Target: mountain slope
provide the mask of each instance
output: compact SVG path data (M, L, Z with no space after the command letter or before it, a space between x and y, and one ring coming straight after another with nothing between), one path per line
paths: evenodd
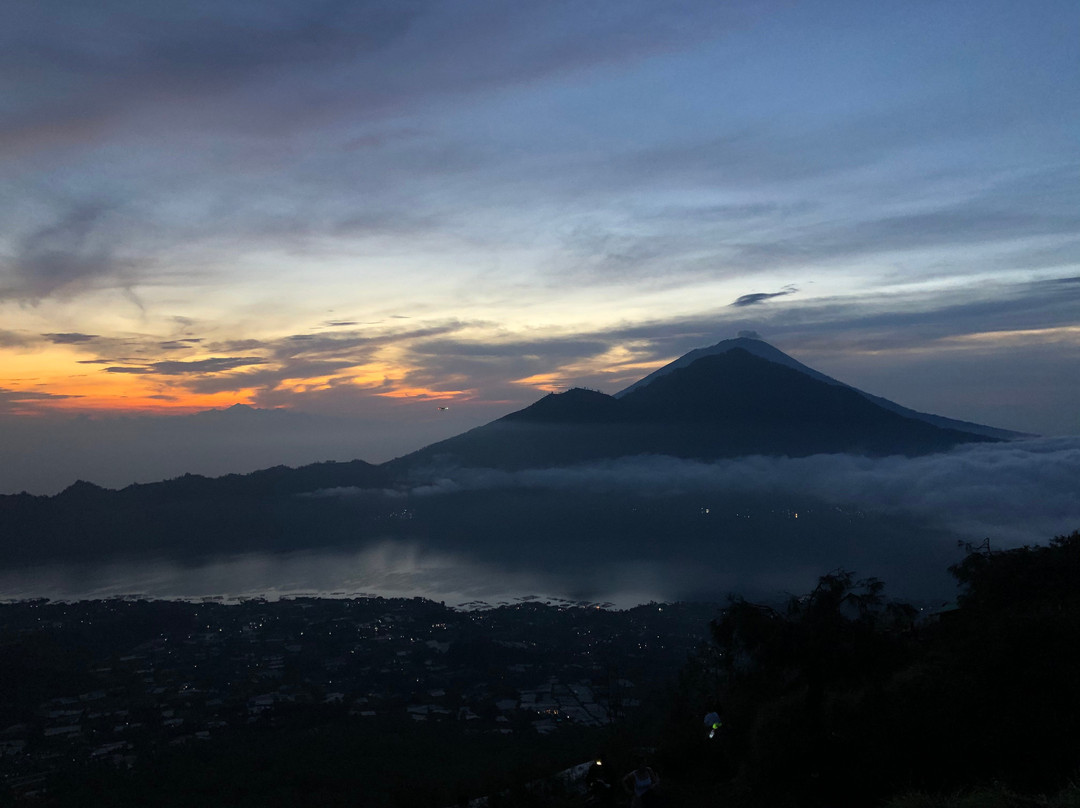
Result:
M621 391L614 394L614 398L622 398L635 391L648 386L658 379L678 369L683 368L704 357L723 354L734 349L740 349L760 358L794 369L817 380L830 384L840 385L843 384L799 362L763 340L752 338L740 337L722 341L712 346L692 350L683 356L660 368Z
M752 338L741 337L722 341L712 346L694 350L666 365L614 395L617 400L648 386L659 379L704 357L724 354L732 350L740 349L779 365L790 368L827 384L846 388L854 391L864 398L881 407L904 417L918 420L941 428L955 430L998 439L1009 440L1032 436L1013 431L913 410L879 396L867 393L830 377L799 362L763 340Z
M636 453L628 443L627 431L635 425L628 424L626 408L613 397L594 391L577 388L558 394L549 394L532 405L489 423L383 464L383 468L392 476L403 476L420 467L447 465L514 469L555 466L606 457L617 457Z

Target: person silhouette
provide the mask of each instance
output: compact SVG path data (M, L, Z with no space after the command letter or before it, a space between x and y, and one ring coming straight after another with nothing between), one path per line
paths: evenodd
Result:
M622 784L627 793L631 795L630 808L646 808L651 802L656 788L659 784L659 778L655 771L648 766L644 756L637 756L634 770L623 777Z

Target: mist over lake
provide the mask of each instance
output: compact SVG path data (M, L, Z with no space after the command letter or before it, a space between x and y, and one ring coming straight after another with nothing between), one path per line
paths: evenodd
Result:
M300 596L335 597L423 597L455 606L495 605L518 600L534 599L595 604L625 609L645 602L675 600L690 584L705 585L705 574L672 564L615 563L603 572L584 566L577 575L539 570L509 570L465 558L427 551L412 543L385 540L358 552L329 549L276 554L255 553L209 559L202 562L183 564L168 559L49 565L0 572L0 601L39 598L77 600L122 597L189 600L206 599L229 601L263 597L270 600Z
M422 597L455 606L492 606L528 599L627 608L650 602L689 600L722 602L733 592L772 600L804 590L821 573L818 567L777 568L748 575L697 566L685 561L652 560L614 561L602 568L583 562L577 570L508 569L484 562L426 551L414 545L388 541L359 552L330 550L230 556L185 564L166 559L49 565L0 572L0 600L44 599L69 601L121 597L156 599L235 601L254 598L315 597ZM917 588L917 594L933 599L948 597L950 586L941 573Z

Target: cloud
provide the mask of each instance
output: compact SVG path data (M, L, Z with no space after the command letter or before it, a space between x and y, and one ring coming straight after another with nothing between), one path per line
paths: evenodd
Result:
M778 339L785 336L810 344L820 339L857 347L861 350L882 350L918 347L927 350L941 348L935 341L971 333L1075 326L1080 305L1080 287L1073 283L1049 279L1015 283L985 282L976 288L961 285L929 290L914 289L909 293L897 292L885 297L871 293L840 298L821 298L787 306L782 314L764 313L760 316L768 322L770 331Z
M73 395L59 394L37 391L15 390L4 388L0 388L0 395L7 401L14 401L18 402L36 400L41 400L64 399L78 397Z
M246 366L263 364L268 360L258 357L216 357L201 360L183 361L165 361L152 363L144 366L128 367L113 366L105 368L105 372L113 373L159 375L174 376L178 375L218 373Z
M1080 285L1069 278L1016 282L985 282L975 290L965 285L926 290L917 287L883 296L876 292L793 300L777 311L766 306L748 307L725 306L687 316L662 317L576 334L578 339L601 342L613 347L632 345L641 362L670 360L684 353L748 331L768 334L768 339L783 351L820 356L832 351L840 353L918 349L928 351L942 350L949 338L990 331L1053 329L1075 326L1080 308ZM741 312L752 308L752 318Z
M743 295L736 299L731 305L737 307L744 307L762 303L770 299L791 294L798 290L793 287L786 287L782 291L771 293L754 293Z
M211 394L235 392L270 406L312 406L321 411L330 400L339 402L343 414L363 405L362 398L393 390L397 386L416 386L408 377L417 359L431 362L457 349L448 344L440 346L438 340L476 326L475 322L444 320L401 327L393 317L381 326L377 322L363 328L339 326L334 332L298 333L272 339L218 340L190 337L163 340L151 335L102 336L77 332L50 332L36 342L92 347L97 357L74 360L81 365L99 365L104 373L158 378L160 394L170 396L167 400L182 400L184 393ZM0 332L0 342L13 348L33 345L35 341L14 332ZM502 363L510 365L517 347L493 351L508 354ZM411 345L428 344L424 350L410 357ZM177 321L187 329L195 324L185 318ZM509 368L500 378L514 376ZM478 341L474 350L485 353Z
M1047 541L1050 537L1080 529L1080 500L1076 496L1076 480L1080 478L1080 436L964 446L947 453L912 458L902 457L873 458L851 455L820 455L804 458L752 457L708 463L665 457L641 457L563 468L504 471L489 469L453 469L436 472L434 477L419 480L410 491L415 496L437 496L462 492L524 489L600 493L629 492L646 498L688 494L717 495L766 494L781 500L785 494L807 495L831 504L913 517L971 539L991 538L1010 546Z
M37 391L16 390L0 387L0 414L18 414L30 409L26 406L41 402L80 398L76 395L57 394ZM19 464L16 457L11 457L10 464L12 468L17 468ZM14 424L6 426L13 434L20 431Z
M0 347L22 347L30 344L30 340L22 334L8 330L0 329Z
M811 248L819 254L828 256L975 244L1051 235L1073 236L1080 227L1080 216L1075 215L1010 209L998 209L966 203L961 206L944 207L926 212L887 217L837 228L832 234L823 234Z
M475 324L456 320L449 320L411 329L354 330L336 333L311 334L305 333L295 334L276 339L257 342L230 343L226 342L207 346L210 350L237 348L238 345L265 349L275 360L302 359L339 359L348 358L359 359L367 356L374 350L393 345L406 344L413 341L455 333Z
M54 220L22 235L16 242L13 257L0 263L0 300L11 299L27 302L35 302L53 295L69 296L104 283L124 285L129 282L132 269L131 263L116 256L108 219L115 206L102 202L79 202L69 204L55 214Z
M69 333L46 333L41 335L54 344L79 344L88 342L96 339L98 335L78 333L79 332L73 332Z
M605 338L553 336L530 339L496 338L489 341L449 339L422 341L406 346L405 359L413 368L402 378L405 384L430 390L457 391L466 390L473 396L490 400L517 401L530 404L534 394L530 387L522 388L518 380L544 375L543 388L576 384L592 384L595 380L590 369L600 357L612 349L613 343Z
M793 132L789 122L762 115L722 124L692 116L680 130L648 110L617 105L611 82L624 65L646 74L653 62L685 58L706 40L713 54L731 33L769 19L770 13L751 4L602 3L583 16L575 3L525 1L494 12L483 3L442 4L425 0L399 5L280 2L253 9L227 1L199 11L151 0L131 14L132 3L111 0L96 15L63 1L48 21L31 11L0 35L5 67L27 88L11 94L1 139L31 150L50 132L41 154L52 160L56 139L125 156L109 179L132 222L126 235L66 251L49 284L42 255L23 256L37 282L0 283L5 294L29 300L142 278L147 262L126 252L136 237L152 243L155 266L190 273L254 242L266 252L322 251L364 239L375 254L409 236L409 250L447 255L446 245L476 255L478 244L512 251L536 235L537 212L563 210L546 233L572 231L569 255L537 259L551 286L574 280L673 288L688 281L862 254L880 240L906 250L959 234L968 242L1027 233L1061 232L1074 225L1069 217L1038 210L1034 184L1023 197L998 189L974 202L969 222L947 211L912 211L902 195L894 208L866 204L864 180L832 207L805 178L848 175L855 166L872 166L914 143L959 135L970 116L953 110L935 94L926 108L879 111L851 104L857 114L825 115ZM535 150L522 132L484 125L510 97L534 117L571 88L590 97L598 118L609 108L615 121L632 110L643 125L614 136L598 123L595 144L553 126L548 147ZM530 187L522 224L506 224L502 201ZM688 71L684 91L732 92L723 75L703 85ZM592 131L592 123L576 102L566 101L578 132ZM100 182L95 166L71 160L82 183ZM1044 176L1038 182L1059 194L1068 172ZM920 186L913 192L920 200L940 198ZM693 199L697 204L671 205L670 198ZM634 191L653 198L647 205L634 200ZM481 120L467 132L463 118ZM114 215L101 223L121 227Z
M737 275L775 270L797 270L883 254L910 253L906 276L917 266L927 275L985 274L989 269L1014 272L1026 264L1066 267L1080 262L1080 245L1074 239L1080 225L1080 195L1068 178L1075 174L1075 164L1015 173L989 168L977 191L957 193L955 167L927 168L940 159L937 152L925 155L917 176L906 164L896 162L892 146L912 147L908 142L892 144L877 131L891 128L908 138L911 126L891 119L855 132L832 129L806 132L801 122L732 134L715 142L669 145L616 157L589 173L589 189L601 214L583 212L565 240L568 249L581 256L581 265L570 269L584 281L604 284ZM703 199L680 210L650 206L614 206L603 195L617 193L627 196L642 188L661 189ZM709 191L717 187L743 194L751 188L771 202L744 205L748 222L709 201ZM918 254L930 251L956 250L945 267ZM828 195L815 194L814 185L825 181L830 176ZM909 199L899 211L882 198ZM850 130L852 122L846 118L831 125Z
M11 144L30 138L45 126L62 131L86 132L140 104L179 103L230 92L260 76L270 78L281 65L327 64L344 57L375 53L406 30L418 7L382 9L363 4L346 9L336 4L276 3L253 14L228 1L196 13L151 0L133 14L133 4L120 0L104 4L91 16L74 4L61 3L45 21L33 12L18 17L2 39L8 64L24 69L40 92L15 97L1 136ZM34 57L45 50L50 53L49 61Z
M681 51L758 18L751 3L718 8L697 0L661 7L649 2L601 3L583 16L575 3L528 0L495 10L472 0L451 6L429 0L398 4L282 1L255 9L230 0L200 11L150 0L133 13L131 0L109 0L93 15L71 2L60 2L46 20L38 11L21 15L0 37L6 67L27 90L9 93L0 138L16 156L40 147L51 161L58 140L71 153L115 150L119 169L108 180L124 201L130 232L113 244L145 243L144 255L107 254L85 272L106 280L113 269L129 282L143 279L145 256L154 256L154 269L193 273L235 248L320 252L333 242L410 238L414 250L424 241L442 255L447 241L472 250L488 232L486 210L501 206L487 188L520 184L501 168L520 157L461 130L458 112L473 104L483 112L505 92L530 94L535 85ZM100 185L96 163L72 161L80 181ZM40 288L17 292L37 300L59 290ZM458 190L446 187L443 176L462 177ZM67 283L64 294L78 294L87 287ZM484 189L476 184L477 172L485 170Z
M716 254L728 268L744 271L754 271L823 265L835 261L855 259L859 256L963 248L980 248L969 257L961 256L952 259L950 275L985 272L985 249L992 245L997 249L1012 241L1072 237L1080 227L1080 216L1022 209L1015 200L999 200L1000 208L965 200L916 213L869 218L861 211L849 211L841 223L829 222L795 230L787 227L770 232L766 240L729 239ZM1074 243L1056 246L1050 265L1075 264L1080 258L1080 245ZM940 276L943 268L936 264L924 271L929 275ZM1006 260L1006 268L1015 269L1014 261ZM902 278L913 280L910 270Z
M403 3L276 2L255 9L239 2L224 2L197 10L153 0L143 3L113 0L90 14L76 3L55 4L48 16L34 10L18 16L0 37L0 51L9 70L17 69L37 92L12 92L0 143L27 148L44 132L84 138L139 109L156 110L167 121L170 105L221 128L255 131L293 129L342 115L342 110L361 110L367 119L389 118L436 98L504 87L678 48L730 24L737 14L719 13L707 3L681 2L677 11L647 3L602 4L584 17L571 2L522 2L497 9L473 1L448 6L431 0ZM353 135L353 147L379 148L378 136Z
M275 367L265 367L255 370L221 376L209 376L194 378L183 382L184 388L195 393L207 394L256 388L261 391L272 391L285 381L290 381L302 386L305 382L319 380L336 375L358 364L358 357L333 361L290 360Z
M488 358L497 359L527 357L572 358L590 357L605 352L611 346L605 341L593 340L576 337L544 337L531 340L495 340L491 341L439 340L427 340L414 343L410 346L410 351L417 356Z

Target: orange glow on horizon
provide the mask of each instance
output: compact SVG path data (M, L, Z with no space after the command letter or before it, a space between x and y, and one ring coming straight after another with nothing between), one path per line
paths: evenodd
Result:
M134 392L130 394L100 395L90 395L59 399L28 400L22 408L12 410L15 414L31 416L60 411L71 413L100 414L109 414L113 415L163 413L188 414L209 409L225 408L237 404L253 405L253 390L245 390L211 394L195 394L180 392L167 394Z
M951 343L987 343L1014 344L1054 342L1060 341L1075 342L1080 342L1080 326L1063 326L1038 329L1006 330L979 332L948 337L941 341Z
M8 353L3 355L5 377L0 379L0 389L7 391L7 412L21 416L31 416L57 412L90 414L185 413L230 406L238 403L251 404L256 388L248 387L213 393L192 393L172 380L148 374L106 373L101 368L76 363L69 352L43 351L30 354L15 355Z
M468 391L438 391L420 387L408 387L377 393L377 395L387 398L422 398L432 400L449 400L468 395Z
M549 373L543 373L520 379L514 380L511 382L518 385L535 387L550 392L557 392L566 389L567 387L562 378Z

